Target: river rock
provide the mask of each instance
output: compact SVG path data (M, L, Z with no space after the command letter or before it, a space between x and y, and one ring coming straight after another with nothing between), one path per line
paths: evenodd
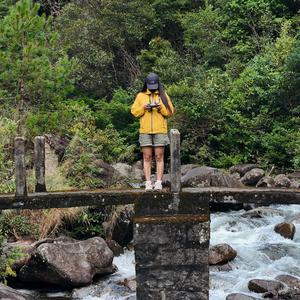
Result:
M133 238L133 223L134 207L133 203L128 205L118 206L116 210L112 214L108 220L102 223L104 229L106 240L113 240L117 242L121 247L125 247L129 243L130 243Z
M264 187L271 188L275 187L275 183L274 179L270 176L264 176L264 177L260 179L256 185L256 187Z
M294 224L288 223L279 223L281 224L277 224L274 228L274 230L277 234L278 233L285 238L291 239L292 240L294 238L295 232L296 229Z
M247 218L261 218L271 216L269 217L278 216L283 216L283 212L280 211L280 210L267 207L259 207L250 210L242 214L241 216Z
M5 300L28 300L32 298L28 297L30 296L24 295L18 291L1 283L0 284L0 299Z
M215 168L207 167L196 167L187 172L182 178L182 187L207 187L211 186L220 187L242 187L243 185L237 180L233 178L227 173L222 171Z
M126 278L118 282L119 285L122 285L128 288L131 292L135 292L136 290L137 285L136 281L136 277L135 276L131 276L133 277Z
M181 175L183 176L185 175L190 171L195 168L200 167L199 165L195 164L184 164L186 165L182 165L181 168Z
M131 166L125 163L117 163L111 166L120 174L120 176L124 179L130 181L130 180L142 182L143 180L144 172L143 174L143 169L140 168L140 164L138 163L137 163L133 166Z
M285 283L289 288L296 289L300 289L300 279L296 277L286 274L281 274L283 275L279 275L274 279L276 280Z
M285 288L284 284L278 281L272 280L255 279L248 281L248 286L249 290L257 293L261 293L277 291L281 290Z
M258 167L254 164L240 164L232 166L229 170L231 174L236 173L237 173L241 176L244 176L246 173L255 168L257 168Z
M240 180L241 179L241 175L239 173L235 172L236 173L232 173L231 176L233 178L237 180Z
M97 174L97 178L101 179L103 182L103 187L109 187L113 185L117 182L121 184L121 181L122 181L122 185L126 185L126 183L121 180L123 179L124 179L117 170L116 171L113 167L102 160L100 159L95 159L93 162L93 166L98 170Z
M276 188L277 187L289 188L291 184L291 180L285 175L284 174L281 174L277 175L274 179Z
M252 169L246 173L245 174L241 179L241 182L246 185L251 186L255 186L264 175L265 173L263 169L258 168L254 168Z
M239 293L233 293L229 295L226 298L226 300L258 300L258 298L255 298L251 296L246 295Z
M299 189L300 187L300 183L294 180L291 180L290 188L295 189Z
M111 166L120 173L120 175L124 177L125 178L129 178L131 175L132 170L132 166L129 165L125 163L117 163Z
M27 264L20 269L20 279L25 282L40 282L57 285L65 287L77 287L90 284L95 274L107 274L115 272L115 268L112 264L113 257L113 253L102 238L98 237L94 237L83 241L69 242L55 241L52 243L44 243L37 247L31 256Z
M277 293L271 293L270 297L273 299L284 300L300 300L300 289L291 289L291 288L289 289L281 290Z
M295 172L287 174L286 176L291 180L300 180L300 171L295 171Z
M123 249L116 241L112 240L106 240L106 242L108 246L112 251L115 257L118 256L119 256L124 253L124 250Z
M229 245L225 243L224 244L220 244L210 247L209 252L209 265L220 265L225 264L232 260L237 256L237 252Z

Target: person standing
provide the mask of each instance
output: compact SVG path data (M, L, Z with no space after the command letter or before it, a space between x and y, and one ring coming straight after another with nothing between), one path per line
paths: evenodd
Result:
M140 118L139 141L143 154L143 161L145 180L146 178L145 187L145 191L158 190L162 190L162 178L164 171L164 147L169 144L167 124L167 118L173 115L174 111L174 107L168 95L164 91L162 86L159 80L159 76L155 73L150 73L146 78L142 91L138 93L131 108L131 112L135 117ZM155 155L157 178L153 187L151 180L151 166L153 150Z

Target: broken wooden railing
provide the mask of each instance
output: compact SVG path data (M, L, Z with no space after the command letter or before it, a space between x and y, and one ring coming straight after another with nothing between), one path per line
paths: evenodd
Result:
M45 137L36 137L34 141L35 193L27 194L25 155L25 140L22 136L15 139L15 163L16 191L15 195L0 195L0 209L32 209L55 208L87 206L105 206L131 204L135 204L134 229L134 241L136 264L137 300L158 299L164 300L183 299L207 300L209 287L208 258L210 227L210 219L209 204L228 204L251 203L258 205L281 204L300 204L300 190L239 188L189 188L181 189L180 138L180 133L174 128L170 132L171 180L171 191L153 192L145 192L141 190L106 190L51 192L46 192L45 171Z

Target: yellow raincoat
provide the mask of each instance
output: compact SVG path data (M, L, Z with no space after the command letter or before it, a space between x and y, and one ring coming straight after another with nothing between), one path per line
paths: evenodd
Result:
M169 112L163 103L158 91L151 95L151 93L148 89L146 92L141 92L137 95L135 100L131 108L131 113L136 117L140 118L140 128L139 132L143 134L159 134L168 132L167 127L167 122L166 118L170 117L174 112L174 108L172 103L168 95L166 93L167 100L169 105L171 109L171 112ZM155 108L149 111L143 107L152 102L159 102L161 106L160 112Z

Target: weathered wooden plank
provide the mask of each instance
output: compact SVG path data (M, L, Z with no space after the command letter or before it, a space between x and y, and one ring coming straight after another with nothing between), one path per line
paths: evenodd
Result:
M256 203L260 205L279 204L300 204L300 190L284 189L266 189L246 188L242 189L238 188L185 188L179 195L175 208L173 192L144 192L144 190L107 190L85 191L50 192L46 193L36 193L30 194L26 197L17 197L13 194L7 195L0 195L0 209L15 209L19 208L28 209L55 208L86 206L104 206L125 204L150 201L155 201L162 206L167 205L171 207L175 213L182 210L183 205L190 208L186 213L191 213L191 209L199 202L205 202L207 199L211 203Z
M14 154L15 158L15 173L16 193L16 197L22 197L27 195L26 175L25 154L25 139L22 137L16 137L15 140L14 144L15 148Z
M16 197L13 195L0 195L0 209L31 209L64 208L69 207L92 206L102 206L121 205L134 203L141 198L154 198L158 201L167 197L172 198L172 193L152 193L150 192L146 193L142 190L98 190L96 191L74 191L58 192L36 193L30 194L26 197Z
M38 192L46 192L45 173L45 138L42 136L36 136L34 142L34 154L35 174L36 180L35 187L35 191Z
M175 193L179 193L181 189L181 167L180 146L180 134L178 130L176 129L171 129L170 132L170 164L171 162L170 170L171 190L171 192Z
M280 204L300 204L300 189L291 189L269 188L221 188L212 187L208 188L187 188L183 191L188 194L193 193L198 194L201 199L208 199L212 203L226 203L230 204L247 203L254 203L259 205Z

